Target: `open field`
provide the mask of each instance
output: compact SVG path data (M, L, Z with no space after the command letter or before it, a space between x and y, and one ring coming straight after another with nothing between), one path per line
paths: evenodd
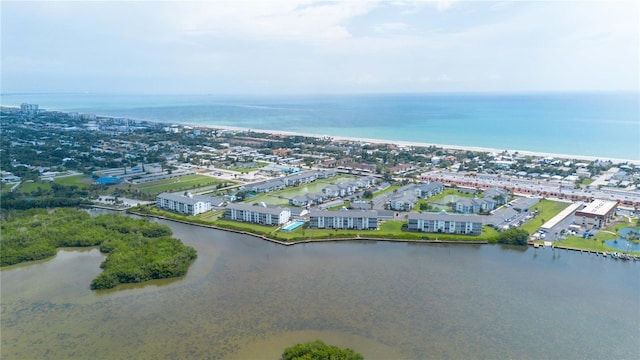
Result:
M238 172L243 173L247 173L252 172L257 170L270 164L263 162L257 162L257 167L248 168L238 167L232 167L226 168L226 170Z
M610 247L603 243L606 241L620 237L616 234L618 229L628 227L633 227L640 230L640 227L624 222L620 222L611 227L608 228L604 231L599 231L594 238L583 238L579 236L569 236L565 239L556 243L556 246L563 247L586 250L588 251L623 252L628 252L621 250ZM640 255L640 252L629 252L630 254Z
M600 241L595 238L587 239L577 236L569 236L562 241L556 242L556 246L578 249L586 250L591 251L602 251L611 252L616 251L620 252L621 251L609 247L604 244Z
M258 195L245 201L247 203L258 203L263 202L270 205L288 205L290 199L296 196L320 192L327 186L344 182L352 181L356 178L348 176L338 176L328 179L321 179L308 184L304 184L299 186L290 187L280 190Z
M63 177L59 177L54 179L54 183L66 186L76 186L79 188L89 188L92 183L91 178L85 175L81 174L79 175L67 176Z
M17 188L21 191L26 194L28 193L32 193L37 192L39 187L42 191L46 191L51 190L52 186L49 182L24 182ZM10 186L7 186L7 189L10 189Z
M558 214L564 209L570 205L570 203L554 201L546 199L542 199L539 203L531 207L529 210L531 212L538 210L539 214L535 217L521 226L521 230L522 228L531 234L537 231L544 223L552 218Z
M187 175L176 179L169 179L146 183L133 185L137 189L144 193L151 194L156 194L164 192L174 192L186 190L190 190L202 187L220 184L221 181L211 177L202 175Z

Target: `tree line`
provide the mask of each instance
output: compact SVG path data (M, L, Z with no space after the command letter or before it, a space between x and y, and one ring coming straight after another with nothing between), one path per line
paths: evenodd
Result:
M4 266L46 258L55 255L58 247L75 247L100 246L100 251L109 255L101 265L103 271L91 283L91 289L102 289L111 288L121 283L143 282L148 280L183 276L197 256L195 249L185 245L179 240L171 237L172 231L168 226L114 214L108 214L92 217L85 211L69 208L35 209L23 211L13 211L5 214L5 219L0 220L1 239L0 266Z

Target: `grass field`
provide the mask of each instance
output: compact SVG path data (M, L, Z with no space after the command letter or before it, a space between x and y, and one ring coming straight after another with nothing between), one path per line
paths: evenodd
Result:
M63 177L59 177L54 179L54 183L66 186L76 186L79 188L89 188L92 182L91 178L85 175L81 174L79 175L67 176Z
M462 198L474 198L475 194L468 193L457 190L458 189L447 188L441 193L429 198L428 202L433 205L446 205L446 203L451 202L457 201Z
M626 252L619 249L612 248L603 243L606 241L618 238L617 232L620 228L633 227L640 229L640 227L635 226L626 222L619 222L608 228L603 231L599 231L594 238L583 238L579 236L568 236L566 239L556 242L556 246L571 248L594 251L619 252ZM633 254L640 255L640 252L630 252Z
M189 175L174 179L169 179L146 183L134 185L134 187L147 194L158 194L164 192L174 192L186 190L190 190L202 187L219 184L221 181L211 177L202 175Z
M25 194L37 192L37 191L39 187L42 191L47 191L52 189L50 188L52 188L50 183L40 182L24 182L17 188Z
M250 168L234 167L227 168L227 170L234 171L242 173L247 173L258 170L263 167L267 166L269 164L267 163L261 162L257 162L257 167Z
M263 202L270 205L288 205L290 199L296 196L321 192L326 186L343 182L353 181L355 178L347 176L339 176L328 179L323 179L315 181L315 182L294 187L290 187L280 190L258 195L245 201L247 203L258 203Z
M570 203L554 201L546 199L542 199L539 203L531 207L529 210L531 212L538 210L539 214L535 217L521 226L521 229L525 230L531 234L538 230L544 223L554 217L564 209L570 205Z
M392 185L381 191L374 192L374 198L378 196L386 194L398 189L402 186L399 185Z

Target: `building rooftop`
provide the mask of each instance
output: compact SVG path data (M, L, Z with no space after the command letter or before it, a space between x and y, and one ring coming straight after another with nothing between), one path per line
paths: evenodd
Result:
M617 206L618 202L616 201L606 200L600 199L596 199L585 207L585 208L579 211L582 213L584 213L603 216L607 214Z
M310 217L338 217L336 216L345 217L359 217L378 218L378 212L374 210L346 210L348 211L340 210L319 210L314 209L310 210Z
M158 195L157 198L160 198L169 200L183 203L185 204L194 205L199 202L211 202L211 197L203 195L196 195L186 196L182 194L176 193L171 193L165 192Z
M246 211L250 211L262 213L275 215L279 215L283 211L291 211L287 208L275 207L268 207L257 205L252 205L244 203L232 203L227 205L227 209L233 209Z
M437 213L424 213L410 212L408 218L409 220L414 219L432 220L441 221L471 222L482 223L483 217L478 215L447 214Z

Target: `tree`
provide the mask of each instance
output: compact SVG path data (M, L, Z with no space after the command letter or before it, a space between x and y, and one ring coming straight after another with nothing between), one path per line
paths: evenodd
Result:
M360 354L355 352L354 350L347 348L342 349L338 347L325 344L325 343L319 340L298 344L288 348L283 352L282 357L283 360L322 360L326 359L337 360L362 360L365 358Z
M516 228L512 228L499 233L498 238L498 243L504 244L519 245L526 245L529 234L526 230Z

